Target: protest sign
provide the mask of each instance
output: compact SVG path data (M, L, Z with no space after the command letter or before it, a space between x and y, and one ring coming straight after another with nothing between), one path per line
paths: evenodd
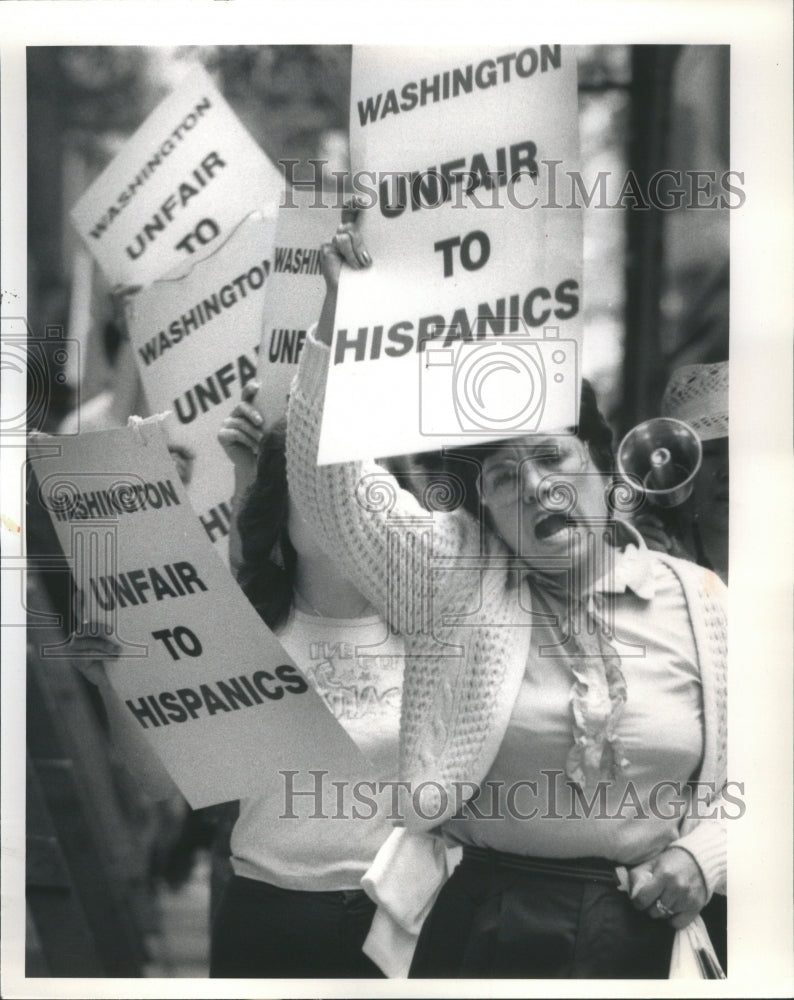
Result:
M127 326L149 406L155 412L169 411L166 427L170 443L194 456L187 489L190 500L211 541L221 543L228 535L231 518L229 500L233 491L232 465L216 438L222 422L239 400L243 386L256 376L258 347L275 220L257 213L244 220L215 254L196 265L186 276L157 281L127 301Z
M280 173L242 125L203 69L198 67L151 114L71 210L74 225L112 284L145 285L179 266L196 261L213 252L243 218L256 209L275 216L283 187Z
M91 621L120 644L123 656L108 663L108 677L134 727L151 745L193 809L282 787L279 770L339 767L341 775L361 775L364 758L230 578L194 516L165 445L159 420L131 427L70 438L44 438L31 441L31 455L44 507L48 510L78 588L80 621Z
M354 185L368 207L361 219L362 234L373 263L362 271L342 269L319 455L321 463L437 449L444 445L497 439L508 435L569 426L576 421L581 346L582 212L556 202L553 184L557 174L578 166L578 125L575 51L556 44L512 49L354 49L351 109L351 154Z
M261 387L254 402L270 426L284 415L290 386L297 369L297 363L309 328L319 317L325 293L325 285L320 266L320 245L329 239L339 221L339 213L324 206L313 191L290 190L278 215L271 270L267 285L257 379Z

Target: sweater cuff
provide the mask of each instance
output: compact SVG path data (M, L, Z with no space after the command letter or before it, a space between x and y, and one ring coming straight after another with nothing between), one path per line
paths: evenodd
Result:
M693 828L691 832L669 844L668 847L677 847L685 849L694 859L700 868L710 899L714 892L725 893L727 865L726 850L726 831L722 822L705 820Z
M327 372L330 359L330 347L316 340L317 323L309 329L301 354L300 362L293 390L298 391L307 402L322 402L327 378Z

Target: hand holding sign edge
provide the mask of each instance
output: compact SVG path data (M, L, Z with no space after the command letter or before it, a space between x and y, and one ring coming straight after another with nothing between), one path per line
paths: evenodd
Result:
M256 458L265 429L263 416L252 402L260 387L258 381L253 381L244 387L241 399L223 421L217 436L217 440L235 466L248 466Z
M321 266L326 285L326 295L318 324L316 336L318 341L329 346L332 342L338 284L343 262L356 271L371 266L371 258L365 247L358 228L358 218L364 206L360 201L354 198L343 208L342 219L331 242L323 243L321 247Z

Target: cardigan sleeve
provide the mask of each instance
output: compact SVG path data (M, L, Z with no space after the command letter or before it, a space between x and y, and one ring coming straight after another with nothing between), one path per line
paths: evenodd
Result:
M727 856L727 832L723 815L724 801L720 795L713 800L710 807L710 815L696 823L689 832L667 846L683 848L693 857L701 872L710 898L714 892L726 894Z
M312 527L321 545L347 576L387 619L393 618L395 591L390 592L390 574L386 572L390 556L395 558L390 536L395 525L413 518L427 522L428 512L409 491L400 488L394 477L376 462L352 462L318 466L317 458L330 349L316 340L313 328L306 340L289 401L287 439L287 466L290 495L302 515ZM436 559L454 559L480 541L475 522L464 511L436 512L432 516L432 551ZM429 566L416 559L411 566L415 587L439 587L439 574L435 573L431 582Z
M693 563L667 557L660 557L676 571L683 586L698 654L703 697L704 749L703 761L697 778L695 798L690 815L684 818L681 825L681 836L669 846L683 848L691 854L701 870L709 893L726 893L727 841L726 816L732 815L730 804L723 796L727 780L727 589L715 574Z

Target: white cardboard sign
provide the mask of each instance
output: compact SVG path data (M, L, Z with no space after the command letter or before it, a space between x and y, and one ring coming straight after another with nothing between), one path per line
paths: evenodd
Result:
M319 456L321 463L420 451L573 425L578 407L583 245L581 209L552 207L543 182L552 160L560 171L578 167L577 77L575 51L555 44L509 48L431 49L354 48L351 111L351 157L355 183L369 206L361 218L362 235L374 263L363 271L342 269Z
M151 114L71 210L74 225L112 284L144 285L182 265L192 263L213 252L243 218L256 209L275 216L283 188L283 177L248 133L202 68L198 67Z
M269 426L285 415L289 390L308 330L319 317L325 293L325 283L321 271L320 245L330 238L339 220L339 211L324 206L314 192L294 188L286 194L278 215L270 276L267 284L257 378L261 386L255 402Z
M123 655L108 665L108 675L134 726L148 740L193 809L282 787L279 770L306 770L339 765L344 776L364 773L365 759L236 586L196 521L165 445L159 421L71 438L44 438L31 442L31 454L40 489L81 596L81 619L96 622L121 644Z
M159 280L127 301L127 323L147 400L153 412L169 411L166 426L170 443L188 450L194 457L187 489L190 500L212 542L220 542L227 537L231 520L229 500L233 491L232 465L216 438L222 422L239 400L243 386L256 376L258 348L275 224L275 219L256 214L243 221L223 246L182 277Z

